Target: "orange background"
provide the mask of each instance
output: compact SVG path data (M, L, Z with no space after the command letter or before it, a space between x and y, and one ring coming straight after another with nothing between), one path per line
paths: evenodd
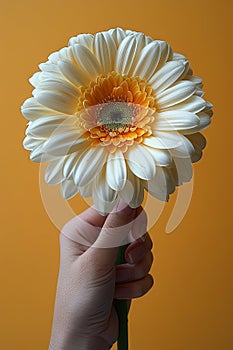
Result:
M0 347L5 350L47 350L49 341L59 261L58 231L50 221L42 205L38 182L38 165L29 161L29 154L21 147L26 121L20 116L19 106L31 93L31 88L26 79L37 69L37 64L46 60L48 54L66 45L68 38L82 32L95 32L118 26L142 31L151 36L168 41L176 52L184 53L190 60L195 74L203 78L207 98L214 103L214 118L212 126L204 132L208 142L202 161L195 165L194 193L188 212L180 226L170 235L165 234L165 227L174 204L175 197L167 204L159 221L151 231L154 242L155 261L152 272L155 278L153 290L144 298L134 301L130 315L130 341L132 350L150 349L167 350L208 350L231 349L233 345L232 320L232 286L232 171L231 163L232 149L232 83L230 87L230 73L232 54L230 39L232 32L230 26L232 19L232 1L195 0L137 1L120 0L116 1L44 0L37 1L21 0L1 3L0 23L2 36L1 65L1 169L1 250L0 255L1 277L0 302ZM78 213L85 206L80 199Z

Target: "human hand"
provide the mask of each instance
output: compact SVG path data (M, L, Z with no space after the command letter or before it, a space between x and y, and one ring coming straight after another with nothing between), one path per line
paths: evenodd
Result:
M106 217L101 216L94 209L90 208L66 224L62 230L60 237L60 266L52 332L49 350L109 350L118 337L118 319L113 303L113 299L130 299L142 296L149 291L153 284L153 278L148 273L152 265L153 257L151 250L152 242L146 230L146 216L142 208L132 209L120 201L117 207ZM116 266L117 247L124 241L131 241L125 252L126 263Z

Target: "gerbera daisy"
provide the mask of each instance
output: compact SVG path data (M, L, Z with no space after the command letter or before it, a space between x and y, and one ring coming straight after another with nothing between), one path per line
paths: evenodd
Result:
M206 141L199 132L209 125L212 112L212 105L203 99L202 82L200 78L193 76L188 60L181 54L173 53L171 48L165 41L155 40L141 33L117 28L94 34L81 34L70 39L68 46L50 55L48 61L39 65L40 71L34 74L29 82L35 87L32 97L26 100L22 107L22 113L29 121L23 146L31 152L31 160L38 162L45 161L49 162L46 172L46 181L50 184L61 184L61 191L64 198L68 199L79 193L85 197L92 196L97 210L103 213L110 212L119 196L132 207L138 207L142 202L145 189L154 196L165 201L178 185L190 180L192 173L191 163L200 159Z

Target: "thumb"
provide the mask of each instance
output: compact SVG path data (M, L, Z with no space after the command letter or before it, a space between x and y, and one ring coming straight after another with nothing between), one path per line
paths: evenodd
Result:
M133 225L134 220L137 215L137 208L132 208L120 200L116 206L113 210L108 216L97 239L89 250L95 255L96 261L98 264L104 265L108 264L115 265L116 261L116 256L118 247L127 243L131 240L129 238L131 229Z

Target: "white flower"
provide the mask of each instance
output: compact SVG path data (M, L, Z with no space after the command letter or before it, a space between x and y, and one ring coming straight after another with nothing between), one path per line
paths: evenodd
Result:
M119 196L133 207L139 206L144 198L144 188L160 200L167 200L170 193L174 192L175 186L191 179L192 171L189 160L196 161L200 159L206 141L199 132L209 125L212 112L212 105L203 99L202 80L192 75L188 60L182 55L173 52L170 46L164 41L156 40L137 32L117 28L94 34L81 34L70 39L69 46L51 54L46 62L39 65L40 71L34 74L30 80L34 87L33 96L25 101L22 107L22 113L29 121L23 146L31 152L31 161L49 161L46 173L46 181L50 184L61 184L62 195L68 199L79 193L85 197L92 196L97 209L103 213L110 212Z

